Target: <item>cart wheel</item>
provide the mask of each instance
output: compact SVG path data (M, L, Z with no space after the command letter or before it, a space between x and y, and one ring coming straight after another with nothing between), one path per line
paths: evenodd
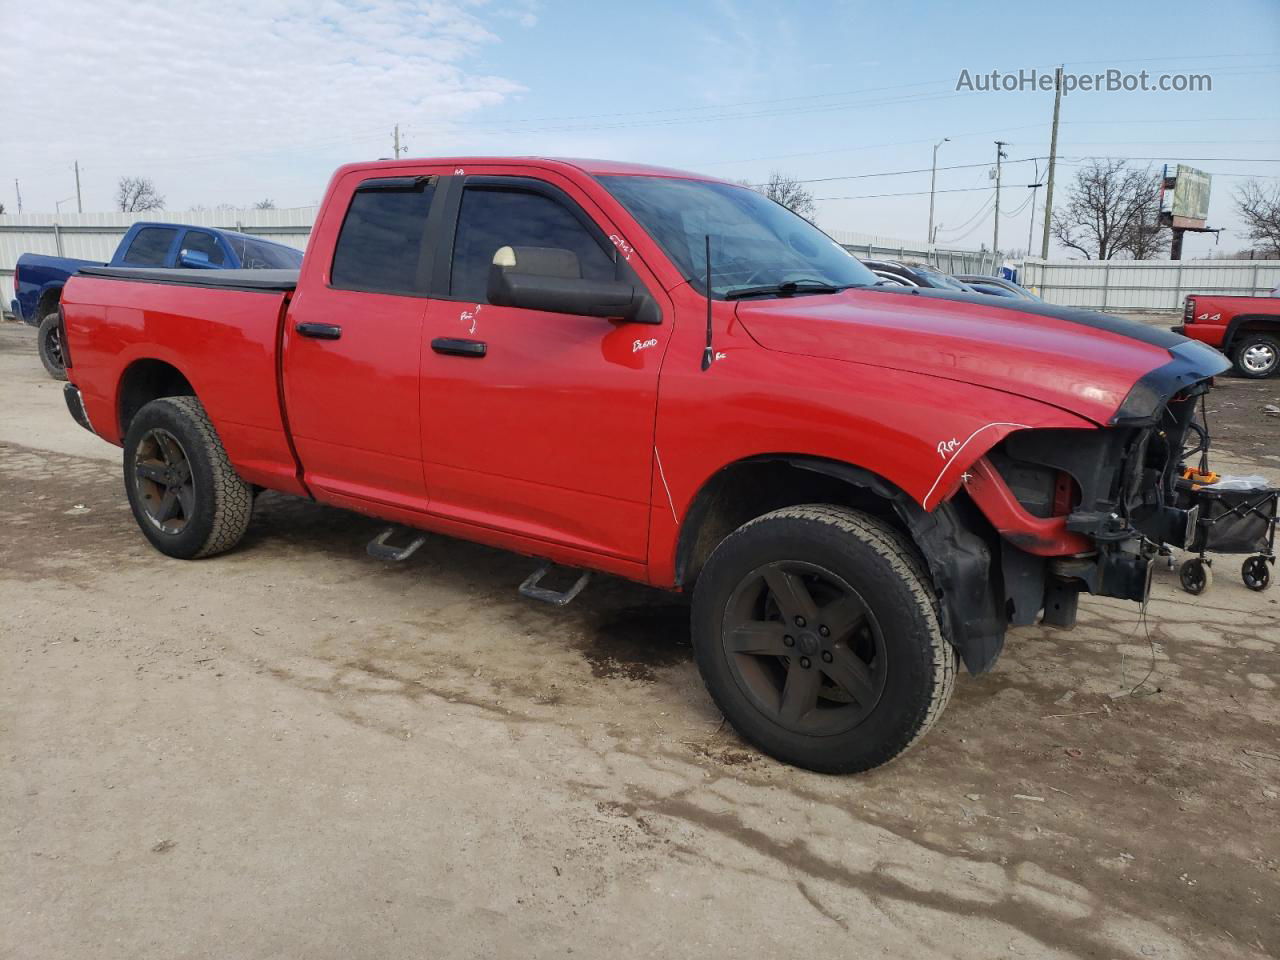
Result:
M1270 578L1270 573L1267 559L1263 556L1259 555L1250 557L1243 562L1242 569L1242 578L1245 586L1254 591L1263 591L1269 586Z
M1182 587L1187 592L1194 595L1198 595L1204 592L1212 582L1212 569L1205 560L1198 558L1192 558L1183 562L1179 570L1179 576Z

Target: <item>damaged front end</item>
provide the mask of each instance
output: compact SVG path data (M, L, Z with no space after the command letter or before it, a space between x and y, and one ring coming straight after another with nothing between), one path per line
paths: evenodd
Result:
M1194 424L1197 400L1211 388L1211 377L1226 367L1224 357L1189 342L1169 350L1174 360L1148 374L1135 386L1108 426L1093 430L1051 429L1013 432L974 467L968 494L1002 535L1001 564L1007 611L1011 625L1029 625L1043 608L1045 622L1066 627L1073 624L1080 592L1144 602L1149 591L1151 563L1163 545L1186 548L1195 533L1196 509L1179 507L1175 484L1189 456L1208 443L1202 428Z
M931 515L927 527L914 530L919 542L936 541L928 552L936 579L949 552L952 566L968 566L965 576L954 575L946 601L959 634L957 646L971 672L989 669L1000 652L1006 627L1033 624L1042 611L1045 624L1073 626L1081 592L1144 602L1150 589L1152 563L1163 546L1183 548L1190 544L1196 527L1196 509L1179 506L1175 484L1187 458L1207 446L1207 435L1194 421L1197 403L1227 363L1217 352L1189 342L1169 349L1173 359L1138 382L1107 426L1091 429L1045 428L1014 431L967 468L961 493ZM985 546L986 576L976 577L981 560L965 564L964 542Z

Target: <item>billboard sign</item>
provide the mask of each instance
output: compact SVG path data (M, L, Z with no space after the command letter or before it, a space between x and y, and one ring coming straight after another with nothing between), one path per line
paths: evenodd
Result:
M1173 227L1200 228L1204 227L1207 221L1211 184L1211 176L1207 173L1185 165L1177 164L1171 206L1169 211L1173 219Z

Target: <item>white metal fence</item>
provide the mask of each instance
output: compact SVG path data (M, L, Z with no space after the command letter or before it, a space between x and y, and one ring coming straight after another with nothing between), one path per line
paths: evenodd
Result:
M1038 292L1049 303L1103 310L1180 310L1186 294L1264 295L1280 285L1280 260L1101 261L1050 261L1028 260L1020 268L1019 283Z
M318 207L302 207L270 210L255 209L171 212L0 215L0 303L6 313L13 295L13 272L20 254L29 252L105 262L110 259L123 236L132 224L139 221L173 222L230 229L256 235L301 249L305 248Z
M949 274L994 274L1000 262L992 251L982 250L978 251L933 247L916 242L839 230L829 230L829 234L847 250L860 259L873 259L926 262Z

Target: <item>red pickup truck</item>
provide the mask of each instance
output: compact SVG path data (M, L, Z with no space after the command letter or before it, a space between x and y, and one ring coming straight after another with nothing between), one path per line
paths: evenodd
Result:
M1268 296L1189 295L1185 298L1183 324L1173 327L1174 332L1217 347L1232 360L1235 369L1242 377L1262 379L1276 374L1280 367L1280 299L1279 290Z
M975 673L993 666L1009 625L1073 623L1080 591L1143 601L1156 543L1186 544L1193 513L1175 505L1173 483L1197 398L1227 365L1218 352L1169 332L1089 312L944 290L879 286L871 272L814 226L745 187L688 173L608 162L473 158L345 165L333 176L300 272L85 269L69 281L62 299L70 411L79 423L123 449L125 489L141 531L163 553L203 558L233 548L247 529L255 493L263 487L363 512L404 526L492 544L558 564L691 592L695 658L713 699L744 737L776 757L817 771L863 771L899 755L926 731L946 705L960 661ZM561 602L574 595L542 587L535 573L522 592ZM374 556L404 556L383 534L370 545Z

